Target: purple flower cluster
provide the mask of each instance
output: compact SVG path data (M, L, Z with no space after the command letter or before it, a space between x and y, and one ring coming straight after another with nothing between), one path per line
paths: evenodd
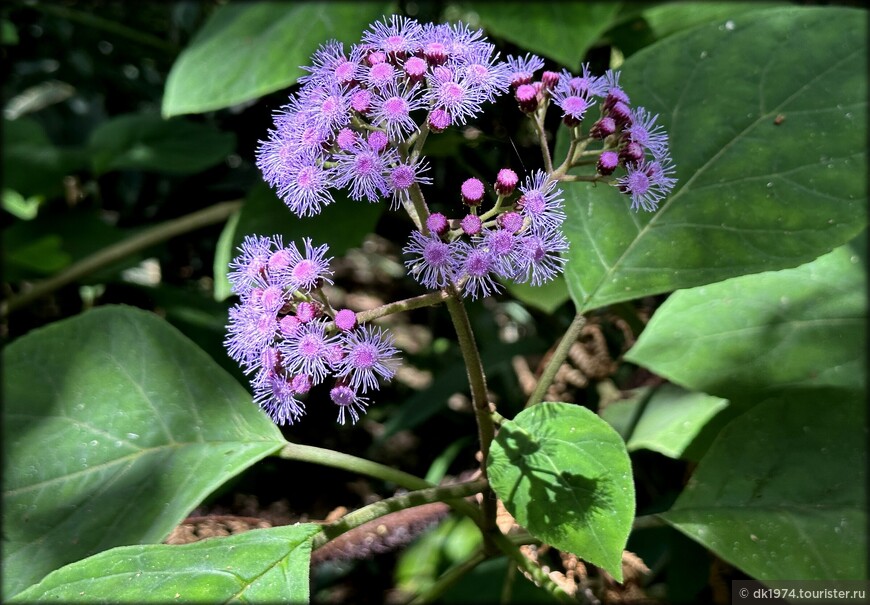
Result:
M338 420L342 425L348 417L355 423L369 402L363 395L379 388L380 381L390 381L394 376L398 360L391 336L380 329L358 324L355 313L347 308L336 312L313 296L324 283L331 283L327 245L316 246L306 237L301 250L294 244L284 246L281 236L268 237L248 236L239 249L240 253L230 264L229 278L233 291L240 296L240 302L230 309L225 344L229 354L250 375L255 401L278 425L291 424L304 414L305 407L301 399L312 387L334 378L329 397L338 407Z
M656 123L659 116L650 113L643 107L632 107L629 97L619 84L619 71L608 70L603 76L592 76L587 64L583 65L579 77L563 69L560 73L544 71L536 82L535 73L543 67L543 61L532 54L523 58L510 60L512 90L520 109L525 112L546 111L550 103L560 108L565 126L572 128L580 126L594 105L599 104L599 118L590 126L584 146L593 141L603 141L597 165L598 176L605 177L611 175L620 167L626 172L613 182L621 192L631 196L633 209L655 210L659 202L670 193L677 181L673 176L675 167L670 156L667 135L661 125ZM575 140L581 141L580 133L575 131Z
M461 186L461 197L470 210L463 218L450 220L440 213L431 214L426 222L427 233L415 229L403 251L409 258L405 263L411 275L420 283L430 289L438 289L454 284L461 287L463 296L484 297L498 292L500 288L496 278L539 286L562 272L565 260L560 254L568 250L568 242L560 230L565 217L561 191L545 172L537 171L520 184L517 176L511 169L501 169L492 187L497 196L493 209L478 215L486 186L477 179L469 179ZM515 188L519 194L513 200Z
M332 188L345 189L351 198L372 203L390 198L395 206L408 199L411 186L432 182L425 174L428 167L423 158L409 156L400 145L421 132L421 127L439 133L452 124L462 124L480 112L483 105L509 90L509 64L499 61L494 45L487 42L480 30L474 31L462 24L421 24L412 19L394 15L372 25L363 34L360 44L352 45L347 53L342 43L333 40L321 46L312 57L312 65L302 68L309 73L300 79L301 88L275 116L274 127L257 151L257 164L266 179L293 213L301 217L315 215L333 201Z

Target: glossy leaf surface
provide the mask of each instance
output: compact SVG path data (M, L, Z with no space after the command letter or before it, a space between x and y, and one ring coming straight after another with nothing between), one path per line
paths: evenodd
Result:
M12 602L42 601L124 603L225 603L308 602L309 593L310 537L320 531L320 525L304 524L252 530L241 534L210 539L183 545L151 545L118 547L69 565L47 576L43 581L20 594Z
M866 388L866 340L867 318L866 269L849 246L844 246L812 262L793 269L749 275L674 293L657 311L626 358L688 388L725 397L745 399L786 387L837 387L859 390Z
M480 24L487 32L520 45L524 48L556 61L569 69L577 70L587 53L599 40L602 35L614 22L620 10L620 2L578 2L574 1L551 3L506 2L497 3L479 2L470 7L479 16Z
M843 396L842 392L820 390L799 396L783 395L761 403L725 427L699 464L688 485L671 509L661 515L666 521L756 579L859 579L867 577L866 411L863 394Z
M623 440L613 428L588 409L565 403L542 403L525 410L500 427L490 451L488 472L492 488L518 523L545 542L574 554L605 569L621 582L622 578L621 558L634 516L634 489L630 463Z
M61 566L115 546L161 541L207 495L235 474L282 446L283 440L277 428L258 410L245 390L202 351L157 316L127 307L103 307L32 332L9 345L3 352L3 438L5 461L3 480L3 595L8 598Z
M839 8L787 8L740 14L727 21L676 33L626 60L620 81L633 102L661 115L659 121L669 132L678 181L675 190L654 213L630 210L630 199L612 187L565 183L567 220L564 228L571 243L566 278L574 301L581 311L643 296L711 283L735 276L792 267L811 260L856 236L866 224L866 23L860 10ZM568 149L564 128L557 148Z
M350 44L359 42L361 34L371 22L390 11L391 4L380 2L259 2L255 3L232 3L219 7L176 61L168 77L161 111L166 117L189 113L200 113L235 105L290 86L305 73L300 66L311 65L310 57L321 44L330 39L336 39L345 43L345 49L349 50Z

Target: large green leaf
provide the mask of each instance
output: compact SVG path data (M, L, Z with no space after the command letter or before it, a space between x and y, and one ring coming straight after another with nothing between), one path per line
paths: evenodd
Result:
M234 134L221 132L210 126L181 119L165 120L158 115L144 114L130 114L116 117L101 124L92 134L89 142L93 171L98 174L113 170L127 169L155 171L181 174L198 172L222 161L235 147Z
M266 529L259 529L228 537L215 538L184 545L155 545L118 547L61 568L18 595L11 602L26 602L51 600L64 602L105 603L306 603L309 597L310 538L322 528L315 524L300 524Z
M294 241L301 245L302 238L310 237L316 245L329 244L329 256L341 257L351 248L360 246L365 236L372 232L386 205L352 201L339 192L335 192L336 201L322 210L317 216L305 218L296 217L265 183L261 183L252 188L236 220L231 220L221 235L215 255L215 296L229 296L230 290L226 275L228 271L226 261L237 255L237 248L248 235L271 236L281 234L286 245Z
M571 69L577 70L589 49L597 43L603 33L613 25L620 10L619 2L578 2L536 3L509 1L505 2L477 2L467 7L479 15L480 25L493 35L504 38L522 47L554 60Z
M720 23L722 28L727 20L741 13L776 6L786 6L785 2L732 2L668 2L652 5L644 9L641 14L656 38L663 38L679 31L707 23L714 20Z
M674 458L679 458L710 420L729 405L726 400L703 393L687 391L675 385L667 384L653 390L648 387L639 388L630 398L612 403L600 412L601 417L613 426L627 441L626 446L628 451L647 449Z
M758 394L785 387L836 387L862 389L866 386L866 332L867 326L866 269L848 245L797 268L738 277L714 284L676 292L659 308L626 358L689 388L733 399L757 398Z
M661 515L666 521L758 580L797 579L863 579L867 575L866 414L863 395L828 397L817 391L801 397L780 396L759 404L726 427L717 438L673 507Z
M9 345L3 352L3 437L4 451L3 496L3 596L10 597L61 566L115 546L160 541L207 495L229 478L283 445L279 430L252 403L248 393L203 352L156 315L125 307L103 307L32 332Z
M675 34L627 59L621 81L634 103L658 113L671 138L679 182L673 194L653 213L631 211L629 201L613 187L565 183L566 213L565 230L571 244L566 276L571 294L581 311L647 295L719 281L733 276L798 266L848 241L866 225L866 12L843 8L789 8L744 13L729 20ZM563 128L559 149L567 146Z
M612 427L588 409L565 403L542 403L523 411L513 420L502 424L492 445L488 463L488 476L493 489L520 525L545 542L576 555L606 570L622 582L622 555L633 521L635 506L631 464L622 439Z
M357 42L367 25L382 15L391 12L392 3L378 2L276 2L232 3L218 8L173 65L168 77L161 112L167 117L187 113L201 113L248 101L292 85L304 72L299 66L310 65L310 56L323 42L336 38L347 45Z

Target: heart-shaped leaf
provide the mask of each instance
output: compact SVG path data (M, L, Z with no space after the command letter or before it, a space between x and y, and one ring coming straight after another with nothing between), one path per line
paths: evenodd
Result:
M253 403L245 389L183 335L155 315L128 307L103 307L32 332L12 343L3 351L3 442L5 463L3 477L3 594L7 599L63 565L118 545L160 542L202 499L231 477L283 445L281 433Z
M667 522L758 580L865 579L867 571L867 538L866 455L867 427L864 394L813 391L801 395L782 395L757 405L724 428L700 463L683 493L670 510L661 515Z
M299 66L310 65L310 56L324 42L334 39L350 44L359 42L361 34L369 24L380 16L391 12L392 2L356 2L230 3L216 9L207 22L177 59L168 76L163 100L162 113L167 117L188 113L201 113L241 103L290 86L305 73Z
M733 399L758 400L759 395L785 387L838 387L862 390L866 385L866 332L867 326L866 269L848 245L797 268L738 277L718 283L676 292L659 308L626 358L688 388Z
M512 420L502 424L491 447L488 464L488 475L492 488L518 523L544 542L574 554L606 570L622 582L622 555L634 516L635 504L631 465L623 440L610 425L588 409L565 403L542 403L521 412Z
M654 213L631 211L629 201L613 187L565 183L566 233L571 243L566 278L578 310L585 311L624 300L715 282L738 275L792 267L811 260L856 236L866 224L867 39L863 11L843 8L787 8L743 13L728 20L675 34L630 57L623 65L621 83L635 105L642 105L657 114L669 134L679 180L675 190ZM568 146L562 129L559 151Z
M185 603L306 603L309 597L310 538L322 528L314 523L264 529L259 529L227 537L213 538L185 545L151 545L118 547L66 566L48 575L45 579L16 596L11 602L57 601L68 602Z

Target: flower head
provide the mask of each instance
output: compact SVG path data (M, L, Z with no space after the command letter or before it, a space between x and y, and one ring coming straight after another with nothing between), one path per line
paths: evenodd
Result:
M387 381L391 380L395 374L398 350L394 347L392 337L378 328L363 325L345 334L344 349L345 355L338 365L337 371L339 376L346 379L350 387L356 390L361 389L364 394L369 390L377 390L379 379Z
M636 163L627 164L627 173L616 181L616 186L621 192L631 196L633 209L643 208L648 211L654 211L660 201L670 193L676 183L676 179L671 176L674 169L669 158L665 157L662 161L653 160L653 161L646 160Z
M337 420L340 424L344 425L346 421L346 416L350 417L353 425L359 420L360 413L364 413L365 409L368 404L368 399L358 396L355 390L346 385L339 382L335 387L330 390L330 400L339 407Z
M403 250L403 254L411 257L404 263L411 275L421 284L430 289L439 289L448 285L453 279L457 267L456 244L450 244L441 240L435 232L427 236L416 230L411 233L410 241Z
M551 180L545 172L539 170L528 177L523 185L519 187L522 194L518 203L518 208L523 217L529 219L532 229L547 228L559 228L566 216L562 208L563 200L560 196L562 192L557 187L557 181Z

